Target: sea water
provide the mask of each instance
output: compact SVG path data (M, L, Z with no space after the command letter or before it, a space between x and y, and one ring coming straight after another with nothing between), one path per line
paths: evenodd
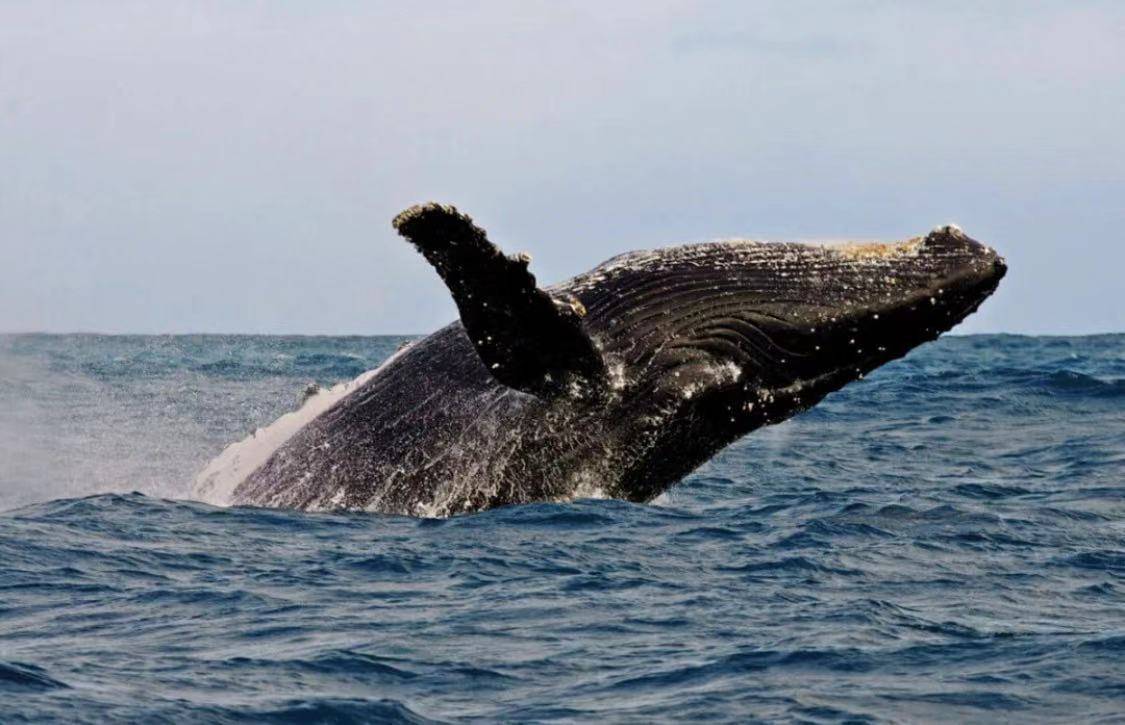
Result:
M404 337L0 336L0 721L361 722L615 720L971 721L1116 720L1125 717L1125 337L947 337L877 371L787 423L754 432L648 506L604 499L520 506L442 520L215 507L186 499L193 476L228 445L298 406L310 381L324 386L353 378L394 352Z

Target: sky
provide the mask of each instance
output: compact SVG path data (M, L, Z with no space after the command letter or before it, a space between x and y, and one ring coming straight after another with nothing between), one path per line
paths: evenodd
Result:
M541 283L558 282L622 251L730 237L788 240L909 238L949 221L1004 253L1011 269L997 294L959 332L1084 333L1125 330L1125 2L990 2L672 2L667 0L574 2L62 2L5 0L0 6L0 331L201 332L341 334L423 334L455 318L457 312L435 273L390 227L393 214L419 200L451 202L474 217L508 251L528 250Z

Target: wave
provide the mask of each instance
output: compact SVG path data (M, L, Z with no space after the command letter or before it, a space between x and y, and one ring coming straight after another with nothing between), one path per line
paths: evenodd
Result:
M410 725L424 725L441 722L423 716L399 701L388 698L369 699L357 698L306 698L289 700L277 706L240 708L215 707L192 711L192 718L222 723L253 723L257 722L304 723L404 723Z
M16 694L23 692L69 688L66 684L49 676L43 668L30 664L0 661L0 694L4 692Z
M1113 399L1125 397L1125 379L1102 380L1096 377L1068 370L1059 370L1040 377L1037 383L1040 388L1046 391L1063 395L1082 397Z

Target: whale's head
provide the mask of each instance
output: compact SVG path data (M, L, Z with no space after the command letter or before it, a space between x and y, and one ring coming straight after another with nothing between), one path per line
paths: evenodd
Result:
M623 405L651 412L638 418L647 422L652 446L700 447L691 463L692 467L732 440L761 425L778 422L816 403L825 395L957 325L993 292L1007 269L1000 255L951 226L943 226L922 237L896 243L803 244L730 241L667 248L616 257L565 285L588 312L583 323L599 343L612 378L616 376ZM633 497L643 499L653 493L642 490Z

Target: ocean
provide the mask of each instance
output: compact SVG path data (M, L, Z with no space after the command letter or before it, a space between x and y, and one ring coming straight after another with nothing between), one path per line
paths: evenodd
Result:
M322 337L20 335L0 339L0 722L139 722L719 721L868 722L1125 721L1125 335L1081 337L972 336L943 338L849 386L799 417L743 438L649 506L605 499L518 506L444 520L219 507L186 500L193 476L229 444L297 406L308 383L332 384L376 367L405 337Z

